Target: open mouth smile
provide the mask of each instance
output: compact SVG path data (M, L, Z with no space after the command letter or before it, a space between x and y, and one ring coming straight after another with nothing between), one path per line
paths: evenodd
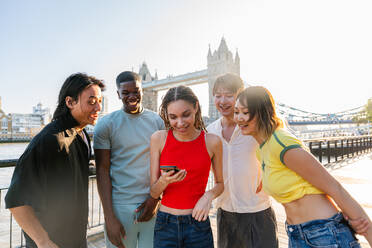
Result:
M138 101L129 101L126 103L130 106L136 106L138 103Z
M225 111L230 109L232 107L230 106L221 106L220 104L219 108L220 106L220 109Z

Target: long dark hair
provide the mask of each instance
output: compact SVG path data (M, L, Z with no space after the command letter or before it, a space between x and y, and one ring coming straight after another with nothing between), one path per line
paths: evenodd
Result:
M198 107L197 111L195 115L195 121L194 125L196 129L206 131L206 129L202 118L201 109L198 99L194 93L189 87L183 86L177 86L179 87L174 87L168 90L162 101L161 105L160 106L160 115L163 120L165 124L166 129L170 129L171 127L168 116L167 108L170 103L174 101L181 100L183 100L193 105L194 108Z
M77 101L79 96L83 90L93 85L97 85L103 90L105 89L105 85L102 80L100 80L92 76L89 76L83 73L77 73L71 75L66 79L61 88L59 94L58 100L58 104L53 116L52 120L56 120L62 117L70 114L70 111L66 104L65 100L67 96L70 96L73 100Z
M257 116L257 122L258 132L262 134L265 139L269 138L274 132L277 127L283 127L283 121L277 116L275 108L275 103L273 98L270 92L265 88L261 86L251 86L242 91L238 96L238 100L243 106L248 108L249 114L249 122Z

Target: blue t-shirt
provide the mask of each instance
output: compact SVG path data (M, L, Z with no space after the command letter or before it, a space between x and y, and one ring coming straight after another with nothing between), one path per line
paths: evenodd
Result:
M157 113L145 109L141 114L128 114L122 109L105 116L99 120L94 130L94 149L111 149L110 164L110 172L112 183L112 200L113 204L135 204L144 202L149 195L150 181L150 140L151 136L155 131L164 129L164 122Z

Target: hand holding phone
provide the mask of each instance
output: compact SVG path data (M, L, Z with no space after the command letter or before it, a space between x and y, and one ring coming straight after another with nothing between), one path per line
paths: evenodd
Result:
M175 173L179 172L181 169L174 165L160 165L160 170L162 170L166 172L168 172L172 170L174 170Z
M186 176L187 172L183 169L181 169L174 165L160 165L160 170L162 171L161 176L161 178L165 183L167 185L171 183L182 181Z

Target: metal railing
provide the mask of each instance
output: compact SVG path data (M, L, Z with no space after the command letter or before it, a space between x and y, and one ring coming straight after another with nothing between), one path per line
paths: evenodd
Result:
M304 142L308 147L311 153L325 166L331 163L336 162L359 155L365 153L372 151L372 136L365 135L367 136L345 137L337 137L317 139L312 139L304 140Z
M15 247L19 248L21 247L25 247L25 239L18 224L17 224L9 210L5 209L4 197L9 187L0 188L0 248L7 247L11 248ZM98 227L103 226L104 222L103 211L96 185L96 176L92 174L89 178L89 190L88 201L89 205L88 224L88 234L93 231ZM0 169L8 167L14 167L17 161L16 159L14 160L0 160Z

